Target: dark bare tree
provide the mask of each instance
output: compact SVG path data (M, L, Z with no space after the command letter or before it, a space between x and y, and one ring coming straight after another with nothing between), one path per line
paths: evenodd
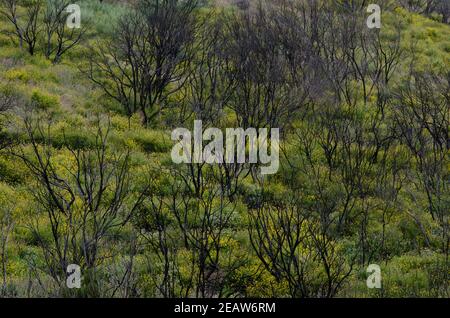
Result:
M67 265L78 264L83 270L88 293L98 295L95 279L95 270L104 257L102 249L112 230L125 226L142 201L143 193L134 193L130 181L129 154L113 154L107 144L109 127L100 127L100 121L95 135L96 145L91 149L75 149L69 146L67 148L72 164L60 169L54 157L54 152L49 141L50 135L47 127L32 118L26 118L24 122L26 132L32 148L32 152L14 151L13 154L22 160L34 178L36 185L31 190L36 200L38 209L45 214L51 230L51 238L50 243L43 237L41 225L37 219L30 220L30 228L42 249L46 267L41 269L51 277L59 288L55 293L64 293Z
M445 0L399 0L400 4L407 9L413 12L425 15L430 16L434 13L441 15L442 23L449 23L450 11L450 3Z
M12 87L8 83L0 92L0 150L5 148L12 143L12 139L8 136L5 130L4 130L7 125L8 111L19 105L20 99L14 91Z
M311 213L301 208L292 199L285 202L267 202L263 199L251 203L250 222L248 226L251 243L256 254L264 266L277 280L287 282L290 297L332 297L336 295L351 272L353 261L349 267L346 260L336 247L336 243L326 227L315 219ZM324 276L318 273L323 271Z
M394 117L398 134L409 149L417 167L417 178L410 179L426 197L427 209L433 219L437 220L442 230L442 248L448 259L449 243L449 221L450 201L448 187L448 171L447 167L449 162L448 153L450 146L449 130L450 118L449 106L450 102L450 93L448 74L442 75L413 72L405 85L398 93L396 98L393 102Z
M195 193L195 189L189 186L190 172L164 170L161 176L167 175L157 182L166 190L152 190L146 199L136 218L136 226L151 252L150 256L156 256L157 262L152 262L150 270L156 274L152 277L159 294L164 297L225 297L233 294L233 290L227 287L236 272L245 261L245 255L239 255L238 250L231 251L227 246L232 240L232 219L235 213L235 204L228 200L223 188L211 174L211 170L204 168L201 183L202 188L199 193ZM181 253L185 254L189 255L187 264L188 272L181 270Z
M14 207L14 203L11 201L7 202L3 201L2 206L0 209L0 258L1 262L2 284L0 295L2 297L8 296L7 285L8 281L7 274L7 270L8 258L7 249L9 241L11 238L12 231L16 222L13 213Z
M192 281L184 279L179 267L178 254L182 245L180 242L179 233L176 229L176 225L170 213L168 207L172 199L176 201L176 197L173 198L164 191L154 186L151 186L142 205L133 219L133 224L143 241L142 245L145 249L150 251L149 258L149 272L152 273L151 278L156 288L157 292L154 296L161 296L165 298L178 297L188 297L192 287ZM157 173L162 171L158 170L149 174L150 177L148 181L150 185L158 184L163 185L168 180L158 180ZM154 262L156 257L158 262Z
M202 18L198 28L197 37L196 54L192 56L191 69L188 75L186 83L182 90L183 96L180 105L175 106L181 108L179 123L184 123L188 120L202 120L202 128L217 127L223 118L223 114L226 107L229 103L236 86L233 76L230 76L232 65L229 56L223 52L223 48L227 45L228 38L225 32L225 18L220 15L224 12L219 11L218 13L213 12Z
M218 183L211 166L206 166L202 173L200 196L195 195L187 185L186 181L181 182L173 191L177 196L178 200L172 200L170 207L171 212L182 234L183 244L192 254L192 262L193 270L191 279L194 287L194 296L199 297L226 297L226 284L237 270L245 261L245 255L233 257L230 250L226 247L232 239L231 233L233 233L232 222L236 209L236 203L229 201L226 190L226 185ZM179 176L182 171L177 171L174 175ZM233 254L238 256L239 252L235 250Z
M196 26L196 22L194 18L197 1L193 0L184 1L178 0L141 0L133 11L122 18L115 29L111 39L97 45L90 59L89 68L84 71L93 82L102 88L107 95L121 104L129 116L136 112L140 112L145 125L149 124L160 112L166 98L180 89L186 81L186 73L194 52L194 42Z
M255 12L241 12L230 18L228 25L229 41L226 49L233 64L232 75L236 83L236 89L229 107L235 112L239 126L245 129L250 127L263 128L282 128L288 126L294 117L295 113L303 104L307 95L303 89L308 85L295 85L295 78L300 78L301 74L289 72L291 66L291 72L294 65L288 63L287 52L292 54L283 47L283 43L291 44L290 39L283 41L283 31L287 31L292 25L285 25L281 24L282 17L276 17L274 7L260 4ZM296 55L302 58L306 55ZM279 27L285 27L281 31ZM274 21L280 22L276 25Z

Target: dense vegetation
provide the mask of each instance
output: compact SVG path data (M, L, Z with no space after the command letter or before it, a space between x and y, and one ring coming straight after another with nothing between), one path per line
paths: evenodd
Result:
M368 0L314 0L238 1L233 1L147 0L124 2L81 0L81 28L69 29L66 24L68 0L0 0L0 296L7 297L450 297L449 280L450 149L449 128L450 33L448 1L373 1L382 7L382 28L369 29L366 24ZM262 176L257 163L175 164L171 158L171 131L178 126L192 129L194 120L202 119L204 127L281 128L280 169L275 175ZM79 264L83 277L81 289L68 289L66 283L68 264ZM368 264L381 266L382 289L369 289L366 285Z

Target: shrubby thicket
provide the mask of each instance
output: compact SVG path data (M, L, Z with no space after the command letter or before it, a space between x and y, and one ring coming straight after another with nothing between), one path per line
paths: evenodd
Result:
M377 1L382 9L382 29L369 29L366 25L368 0L197 1L193 0L81 1L82 28L70 30L66 25L66 0L0 0L0 297L449 297L449 222L450 204L449 119L450 34L448 1ZM280 169L275 175L261 176L258 163L212 164L197 163L177 165L172 162L170 132L177 127L193 128L193 120L203 120L203 127L281 128ZM67 265L79 264L83 277L81 289L66 288ZM382 289L367 289L367 265L379 264L382 271Z

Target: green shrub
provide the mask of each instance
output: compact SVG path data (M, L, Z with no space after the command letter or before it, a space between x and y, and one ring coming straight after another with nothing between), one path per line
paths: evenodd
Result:
M144 151L149 152L160 152L158 153L166 152L170 150L172 146L170 139L161 132L157 131L154 131L146 129L142 129L129 133L128 136L140 146Z
M38 90L33 90L31 97L31 99L32 105L39 109L44 110L56 110L60 108L60 102L59 97L45 93L42 92Z
M24 82L28 82L31 78L30 74L24 69L18 69L14 68L16 69L12 69L8 70L5 74L5 77L6 79L11 81L18 80Z

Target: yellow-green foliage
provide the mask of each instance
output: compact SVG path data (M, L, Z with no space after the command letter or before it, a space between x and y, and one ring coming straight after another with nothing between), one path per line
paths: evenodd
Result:
M445 257L426 250L420 255L405 255L395 258L385 266L382 267L383 295L389 297L437 297L442 291L438 289L448 289L448 273L445 267Z
M428 71L432 69L443 72L450 67L449 43L450 33L450 26L427 18L417 14L412 14L398 7L396 15L391 17L391 20L402 16L405 27L402 37L402 47L405 52L404 57L408 57L404 61L405 64L410 63L411 49L417 50L415 57L417 60L414 66L417 70Z
M167 235L174 238L176 252L172 260L180 267L175 269L182 283L188 285L195 272L195 256L192 251L186 248L170 205L170 195L177 180L171 174L170 150L173 144L169 132L157 127L166 127L163 120L151 129L142 125L142 117L137 113L130 118L124 116L120 104L105 97L104 92L94 86L78 70L92 51L85 45L67 53L61 65L53 65L39 51L33 57L12 42L8 37L0 32L0 90L11 90L22 99L19 106L47 115L51 120L49 140L36 136L38 143L45 144L53 159L57 173L67 179L75 169L75 163L68 148L79 150L93 149L98 141L95 137L95 124L97 116L110 119L110 135L107 144L111 152L130 150L131 187L149 186L145 195L153 194L164 198L163 214L170 227ZM440 249L441 238L437 222L416 202L426 202L425 193L416 193L412 184L401 192L402 199L383 210L383 197L376 192L378 185L375 178L379 172L376 166L357 181L372 183L365 188L364 197L354 204L354 212L350 217L360 216L368 204L371 208L368 218L367 238L374 247L383 245L384 249L374 248L372 258L377 262L382 259L382 290L372 291L367 288L365 266L358 263L354 263L354 273L347 279L343 290L338 296L378 297L443 296L448 275ZM271 203L277 204L290 195L291 187L287 180L299 186L296 202L303 208L299 213L317 215L319 205L331 205L329 219L337 219L347 190L343 185L339 169L327 169L323 151L315 139L310 155L318 170L311 171L300 153L297 135L289 133L283 144L282 163L278 175L256 182L249 173L239 181L238 192L224 212L231 212L231 226L225 229L219 242L221 265L242 261L242 266L232 273L227 288L235 288L238 296L261 297L289 297L289 288L286 280L276 278L264 268L252 250L247 231L249 223L249 205L262 197ZM39 262L43 261L38 239L27 227L30 221L38 222L43 242L51 243L52 235L45 209L38 205L31 194L37 178L31 175L21 160L2 151L0 155L0 219L10 212L18 226L14 230L8 249L7 271L13 281L21 283L26 280L29 268L26 261L31 256ZM445 72L450 68L450 26L398 8L392 13L383 14L381 34L383 41L388 42L397 36L394 24L399 23L402 33L401 44L403 55L393 80L395 87L409 69L412 57L411 49L417 50L414 66L417 70ZM155 253L144 254L149 242L139 241L138 255L134 258L137 289L143 296L160 297L156 284L165 269L161 260ZM355 246L360 238L361 225L357 224L337 242L327 243L321 236L314 242L306 229L310 227L320 233L318 222L305 222L301 233L309 237L294 251L299 257L307 259L308 249L317 244L329 245L336 254L332 261L347 253L347 261L358 252ZM107 250L104 254L104 266L123 270L129 258L129 238L137 235L137 229L131 226L124 228L119 226L109 233ZM85 44L94 44L100 37L93 32L110 33L111 23L125 8L114 4L88 0L82 2L82 6L95 23ZM369 98L367 107L359 100L355 108L345 104L340 110L338 120L352 119L367 124L378 113L374 106L377 98L374 92ZM31 155L32 149L23 131L19 132L19 115L12 113L0 120L10 125L4 131L18 143L12 149ZM218 210L223 202L219 199L193 198L188 207L187 225L194 231L202 227L201 220L197 217L207 203ZM410 162L407 146L394 143L388 150L387 160L389 168L409 165L413 172L417 172L416 162ZM307 278L314 287L326 281L326 273L318 255L306 264ZM236 124L236 113L227 108L220 125L233 128ZM308 131L310 122L306 119L296 119L295 126L300 137ZM147 213L143 221L154 221L155 215L148 200L139 213ZM183 101L185 91L179 91L168 98L170 105L175 107ZM160 114L169 121L177 119L178 114L169 107ZM77 193L73 210L80 211L85 203ZM387 119L379 128L382 133L393 129ZM350 90L358 90L360 84L356 80L349 85ZM204 238L207 244L212 244L212 233ZM382 148L375 159L382 160L384 153ZM310 190L319 184L322 194ZM272 231L281 224L273 223L267 228ZM155 230L147 236L155 239L159 233ZM227 268L223 265L216 276L224 274ZM323 136L327 133L325 129L314 133ZM335 97L327 91L325 100ZM0 17L0 29L6 21ZM205 194L209 194L215 189L206 189ZM318 198L329 198L324 202L319 202ZM264 185L264 191L260 191L260 183ZM302 173L301 169L306 170L312 174ZM422 232L430 239L427 243ZM392 115L387 111L386 118ZM388 224L381 223L384 218Z
M31 78L29 72L24 69L9 69L5 74L5 78L8 80L18 80L24 82L28 82L30 79Z
M168 151L171 147L172 143L168 136L164 133L160 131L155 131L147 129L142 128L138 130L128 132L125 136L135 142L141 147L143 151L148 152L164 152Z

